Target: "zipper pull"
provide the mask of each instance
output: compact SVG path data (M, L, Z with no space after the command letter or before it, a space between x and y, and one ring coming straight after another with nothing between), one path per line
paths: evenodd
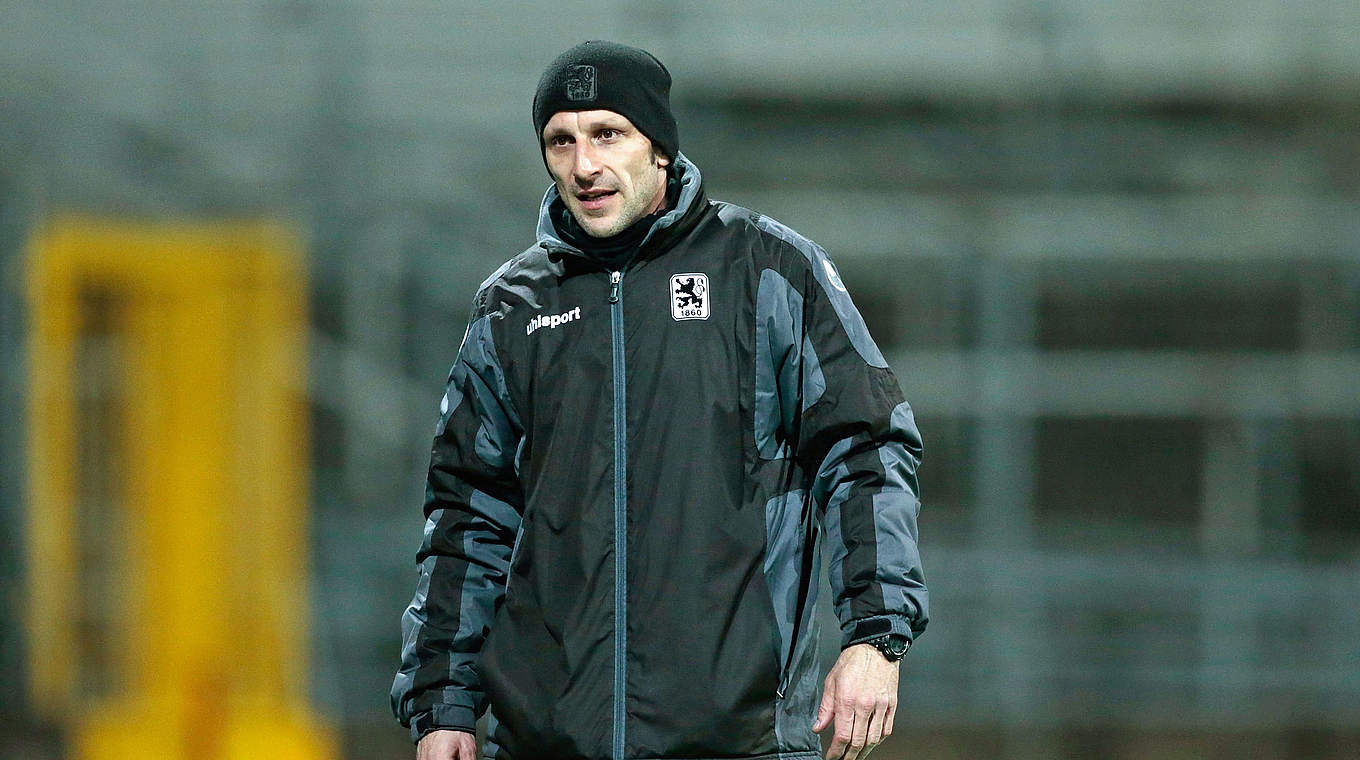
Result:
M611 286L609 296L609 303L613 304L619 302L619 296L621 277L621 271L612 271L610 275Z

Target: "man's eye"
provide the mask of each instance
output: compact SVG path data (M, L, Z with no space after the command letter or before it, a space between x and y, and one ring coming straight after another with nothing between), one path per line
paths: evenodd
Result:
M553 146L563 146L568 144L569 138L563 135L558 135L551 138L550 137L549 144Z
M600 138L603 139L608 140L616 138L619 134L617 130L605 128L598 133Z

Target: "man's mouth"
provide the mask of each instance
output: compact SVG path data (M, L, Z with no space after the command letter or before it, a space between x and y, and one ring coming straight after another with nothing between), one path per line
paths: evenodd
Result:
M615 190L607 190L602 189L579 192L575 195L584 208L594 210L602 208L606 203L608 199L618 192Z

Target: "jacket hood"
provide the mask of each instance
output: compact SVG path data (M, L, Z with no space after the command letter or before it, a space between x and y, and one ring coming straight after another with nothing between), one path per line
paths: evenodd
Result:
M677 153L674 163L676 177L681 185L680 193L674 208L656 220L638 245L639 251L656 241L682 233L691 226L708 206L703 190L702 174L696 165L681 153ZM553 219L554 207L562 204L556 183L549 186L542 199L536 233L538 246L551 252L560 252L588 258L588 255L563 240L557 231Z

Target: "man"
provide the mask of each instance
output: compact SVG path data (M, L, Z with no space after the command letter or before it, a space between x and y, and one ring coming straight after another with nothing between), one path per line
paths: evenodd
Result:
M745 209L705 199L700 171L680 153L665 66L644 50L593 40L570 49L548 66L534 99L533 120L552 185L542 203L537 245L510 260L482 284L444 399L431 455L418 589L404 616L402 664L392 690L393 709L417 739L420 760L474 759L474 723L489 704L487 758L815 758L821 749L816 733L835 725L827 757L856 760L893 731L900 658L925 625L927 597L916 546L917 469L922 450L910 409L825 252L787 227ZM817 699L815 604L822 546L827 546L843 648Z

